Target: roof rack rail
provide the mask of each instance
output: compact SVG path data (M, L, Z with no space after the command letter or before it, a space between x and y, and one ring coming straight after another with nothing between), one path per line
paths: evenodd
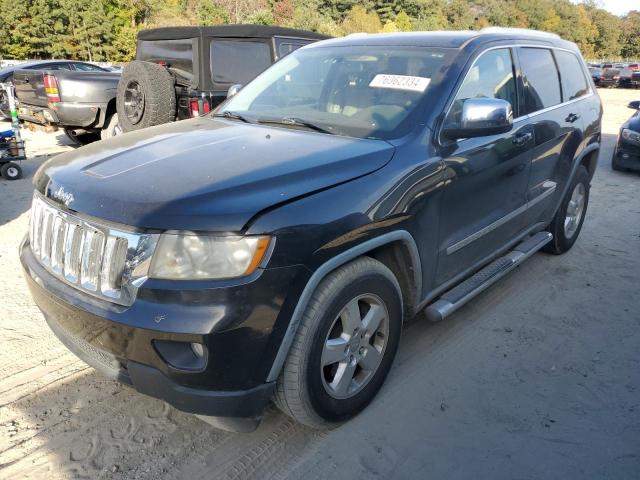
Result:
M486 27L482 29L481 28L480 33L484 34L497 33L509 33L527 35L531 35L544 37L561 38L560 36L554 33L538 30L521 28L503 27Z

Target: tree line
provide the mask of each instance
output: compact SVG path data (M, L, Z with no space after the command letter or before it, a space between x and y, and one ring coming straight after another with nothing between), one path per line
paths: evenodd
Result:
M586 0L577 4L567 0L0 0L0 58L9 59L42 58L60 58L120 62L131 60L135 55L137 32L143 29L164 26L245 23L286 26L315 31L334 36L358 32L368 33L425 30L457 30L478 29L489 26L531 28L552 32L577 43L586 58L640 58L640 11L633 11L623 17L616 16L599 7L595 0Z

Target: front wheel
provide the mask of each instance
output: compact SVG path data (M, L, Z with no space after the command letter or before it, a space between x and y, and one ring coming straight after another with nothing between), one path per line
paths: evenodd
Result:
M547 230L553 234L553 240L542 248L543 250L554 254L561 254L569 250L575 242L580 232L585 218L588 205L590 188L590 178L587 170L584 166L580 166L575 174L571 183L554 218L548 227Z
M383 384L397 351L402 325L402 299L399 285L393 273L383 264L369 257L362 257L336 270L321 282L312 297L304 314L278 382L275 403L286 414L303 424L317 428L324 428L347 420L359 413L369 404Z

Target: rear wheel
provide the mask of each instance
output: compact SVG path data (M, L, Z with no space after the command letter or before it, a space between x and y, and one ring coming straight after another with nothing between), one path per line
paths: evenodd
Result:
M103 140L119 135L123 133L121 128L119 124L118 115L116 112L107 119L105 123L105 127L101 130L100 135L101 139Z
M402 322L402 302L399 284L391 271L381 263L368 257L363 257L334 271L320 284L309 302L278 383L275 403L282 411L296 420L311 427L322 428L350 419L364 409L374 397L382 385L390 369L398 347Z
M10 162L3 165L0 170L2 177L8 180L14 180L18 179L22 177L22 171L21 167L17 164L12 162Z
M542 248L543 250L554 254L561 254L569 250L575 242L580 232L585 218L589 200L590 182L588 171L584 166L580 166L575 174L573 179L554 218L547 229L553 234L553 240Z
M170 122L175 120L176 108L175 82L172 76L166 68L154 63L142 61L133 61L124 67L117 91L116 102L119 124L123 132L127 132Z

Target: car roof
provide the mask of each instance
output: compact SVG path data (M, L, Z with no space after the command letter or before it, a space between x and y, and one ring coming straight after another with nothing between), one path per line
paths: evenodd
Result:
M77 60L55 59L51 59L47 60L42 60L23 62L0 69L0 76L7 73L11 73L17 70L25 69L30 67L39 66L46 67L46 65L63 63L64 64L74 63L86 64L96 66L96 65L86 62Z
M0 75L9 72L30 67L32 66L45 65L53 63L85 63L80 61L60 60L39 60L37 61L33 61L23 62L0 69Z
M575 44L561 39L558 35L541 31L525 29L489 27L478 31L442 31L408 32L373 34L357 33L311 45L305 48L317 48L330 45L335 46L361 45L382 46L423 46L449 48L462 48L472 42L477 41L483 43L502 40L511 40L539 42L546 42L553 46L576 49Z
M240 37L269 38L275 36L292 37L319 40L331 38L328 36L314 32L282 27L255 25L233 24L227 25L198 27L194 26L172 27L166 27L143 30L138 33L138 40L162 40L181 39L199 37Z

